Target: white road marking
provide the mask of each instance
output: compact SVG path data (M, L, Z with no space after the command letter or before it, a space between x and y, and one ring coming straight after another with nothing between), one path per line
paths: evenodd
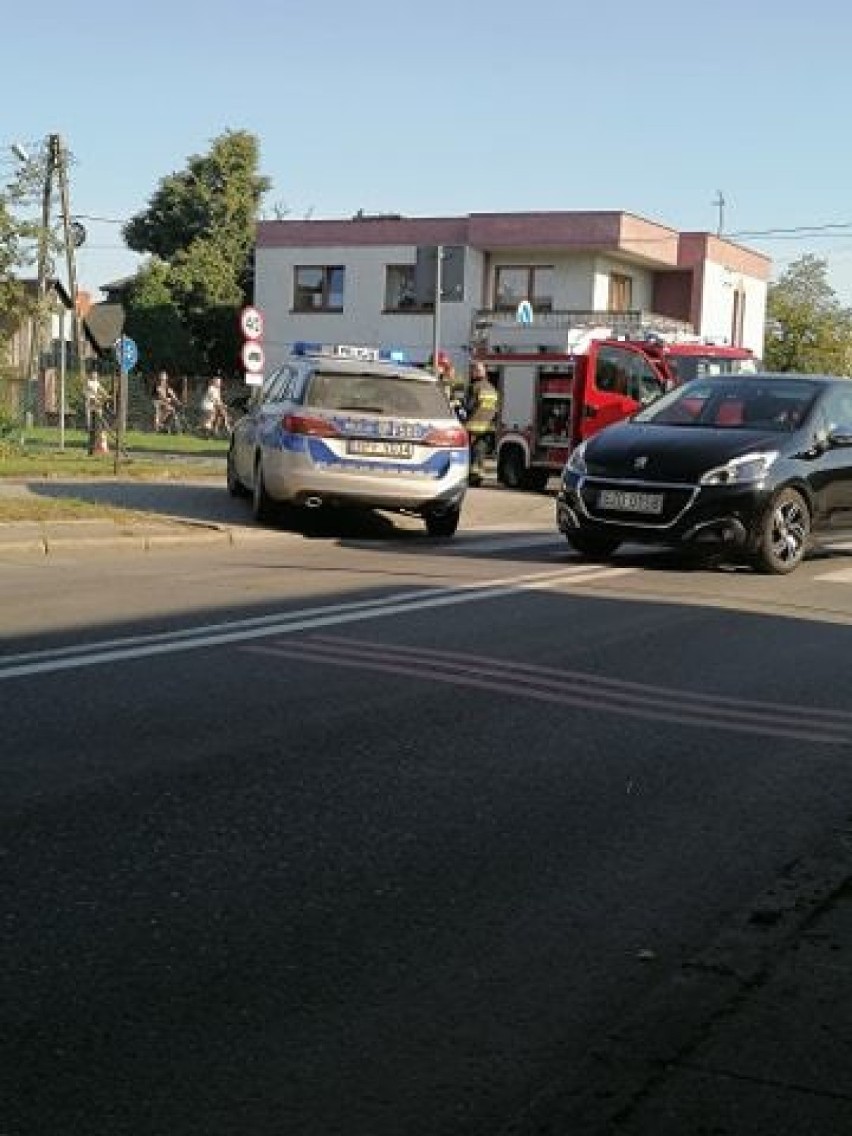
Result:
M384 598L340 604L202 626L194 628L0 657L0 681L200 649L310 630L429 609L507 597L528 591L542 590L609 576L623 575L631 569L610 569L596 570L594 566L570 565L561 569L450 587L440 587L392 594Z
M848 566L814 576L815 581L843 584L847 584L852 583L852 566Z

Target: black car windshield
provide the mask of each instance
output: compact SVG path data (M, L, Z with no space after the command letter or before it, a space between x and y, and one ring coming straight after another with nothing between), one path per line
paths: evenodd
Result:
M366 373L318 372L312 374L304 401L305 405L322 409L393 415L416 418L450 418L452 413L440 384L432 381Z
M805 419L819 391L818 384L802 380L786 380L782 377L755 377L729 378L721 377L695 381L675 389L635 415L632 421L658 425L786 432L796 429Z

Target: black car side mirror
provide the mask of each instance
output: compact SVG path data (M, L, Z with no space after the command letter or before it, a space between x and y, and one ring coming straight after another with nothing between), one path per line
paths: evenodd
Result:
M843 424L830 430L827 436L827 442L829 447L834 448L852 447L852 425Z

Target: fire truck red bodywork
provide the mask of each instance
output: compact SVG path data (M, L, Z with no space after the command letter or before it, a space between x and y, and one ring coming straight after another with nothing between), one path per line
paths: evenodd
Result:
M562 349L551 349L551 345L531 350L521 334L513 333L508 344L501 344L496 333L488 344L475 346L472 357L484 363L501 396L495 438L498 478L509 487L543 489L550 476L559 474L572 448L601 429L628 416L672 386L706 374L756 369L756 360L749 349L699 342L695 336L677 342L646 334L642 338L614 337L600 329L588 329Z

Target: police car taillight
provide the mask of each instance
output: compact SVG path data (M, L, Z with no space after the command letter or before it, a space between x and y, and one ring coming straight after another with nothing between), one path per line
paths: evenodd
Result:
M291 413L283 417L282 424L285 431L292 434L320 437L328 437L337 435L338 431L332 422L320 417Z
M466 431L462 426L457 427L435 428L431 429L423 439L422 444L439 448L466 448L468 444L468 436Z

